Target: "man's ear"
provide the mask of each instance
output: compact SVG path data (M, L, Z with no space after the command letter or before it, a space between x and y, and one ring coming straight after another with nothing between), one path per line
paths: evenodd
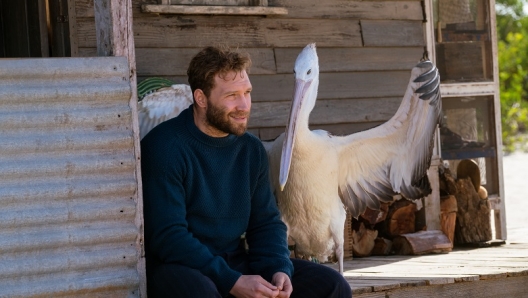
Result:
M201 89L196 89L194 92L194 98L196 103L199 107L204 108L207 106L207 102L206 97L204 93Z

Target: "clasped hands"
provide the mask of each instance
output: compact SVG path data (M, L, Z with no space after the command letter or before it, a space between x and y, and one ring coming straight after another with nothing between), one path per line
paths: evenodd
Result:
M273 275L271 284L259 275L242 275L237 281L229 293L238 298L289 298L293 289L290 279L286 273L278 272Z

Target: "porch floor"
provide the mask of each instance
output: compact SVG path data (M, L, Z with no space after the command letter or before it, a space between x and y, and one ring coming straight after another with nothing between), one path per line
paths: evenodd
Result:
M387 298L402 297L479 297L528 297L528 243L509 243L504 245L482 248L455 248L451 252L443 254L430 254L418 256L373 256L365 258L355 258L344 261L344 274L352 289L354 298L379 297ZM338 269L337 264L327 264L333 268Z

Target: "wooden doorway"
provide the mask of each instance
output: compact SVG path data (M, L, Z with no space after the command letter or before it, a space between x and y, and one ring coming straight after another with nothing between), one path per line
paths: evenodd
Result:
M19 0L15 1L9 0L0 0L0 58L39 57L71 57L71 51L68 18L68 0Z

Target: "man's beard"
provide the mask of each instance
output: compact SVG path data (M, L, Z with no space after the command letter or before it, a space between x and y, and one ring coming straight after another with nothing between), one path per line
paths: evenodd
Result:
M249 121L249 112L237 112L227 113L225 109L219 108L213 104L208 100L208 105L206 113L206 120L208 124L218 130L229 134L233 134L239 136L245 133L247 128L247 124L237 124L230 122L230 115L237 117L246 117Z

